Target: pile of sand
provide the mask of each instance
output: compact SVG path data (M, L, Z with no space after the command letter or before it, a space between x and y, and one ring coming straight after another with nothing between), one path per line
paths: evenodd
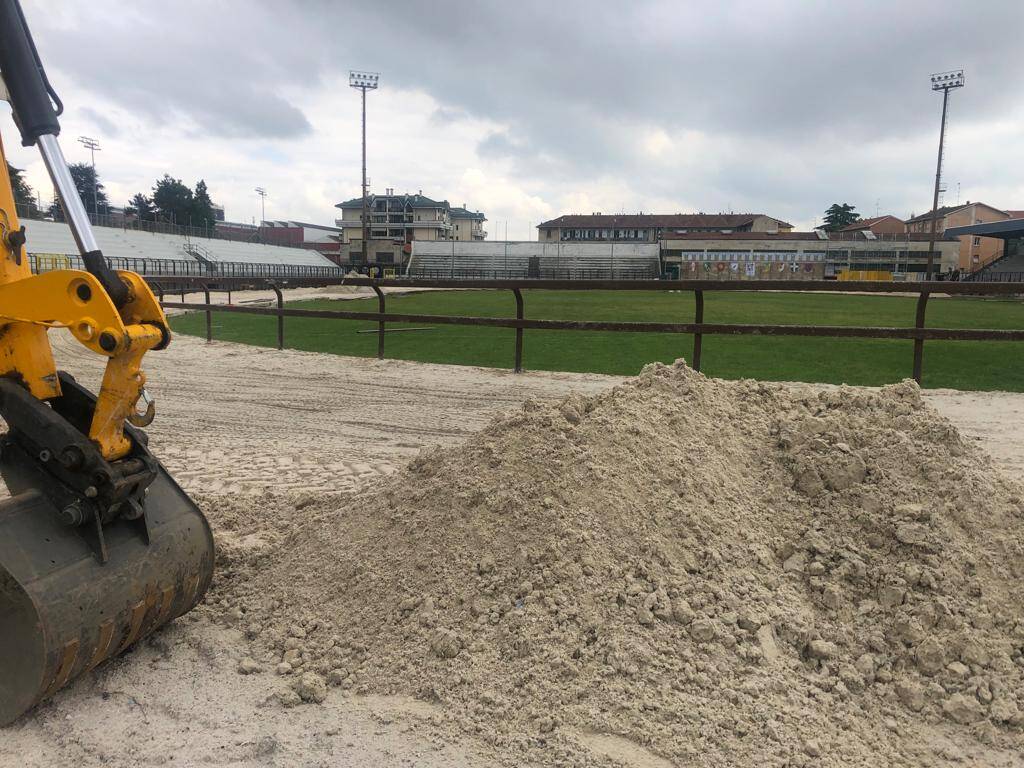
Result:
M403 693L441 704L445 723L499 745L511 763L583 764L578 744L591 733L619 735L675 763L709 765L927 764L1024 751L1024 521L1021 492L921 399L912 382L872 391L710 380L681 364L650 366L636 379L590 399L574 395L552 407L528 402L522 411L498 419L462 447L425 451L405 470L357 496L271 496L239 503L213 497L205 504L220 535L220 579L206 610L244 629L253 646L239 671L264 673L283 704L322 700L328 685L359 693Z

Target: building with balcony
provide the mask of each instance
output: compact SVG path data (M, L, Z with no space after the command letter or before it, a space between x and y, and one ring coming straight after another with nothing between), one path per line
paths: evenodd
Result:
M483 213L470 211L464 206L455 208L446 200L435 200L424 195L421 190L415 194L395 194L393 189L387 189L383 195L370 194L367 201L369 219L366 265L362 258L362 240L363 232L362 215L363 201L361 197L339 203L335 206L342 211L336 222L341 234L340 263L357 269L375 265L388 269L397 269L406 262L414 241L483 240L487 236L482 224L487 220Z
M453 228L452 234L455 241L482 241L486 239L487 232L483 229L483 224L486 219L483 213L470 211L466 208L464 203L462 207L451 207L449 214Z
M933 216L936 220L936 236L941 238L947 229L965 227L1008 220L1014 217L1014 213L982 203L969 201L963 205L941 207L935 211L912 217L905 222L907 231L913 233L929 233ZM961 271L972 272L977 271L1003 255L1003 240L978 234L959 235L960 246L958 267Z
M564 215L538 225L538 239L542 242L598 242L603 241L655 243L669 234L751 232L777 233L792 231L792 224L763 214L638 214L604 215L599 212L588 215Z

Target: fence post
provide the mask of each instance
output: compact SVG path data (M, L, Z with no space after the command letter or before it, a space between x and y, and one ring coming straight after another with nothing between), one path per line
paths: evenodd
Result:
M515 329L515 352L514 373L522 373L523 334L524 330L521 326ZM521 292L517 287L513 291L516 302L516 319L521 321L524 317L524 304Z
M924 338L915 338L914 342L913 363L913 378L920 386L922 379L923 353ZM925 315L929 292L924 289L919 296L916 308L915 329L924 329L925 325Z
M212 341L212 310L209 308L211 303L211 295L208 285L204 284L203 289L205 297L205 301L207 308L205 312L206 318L206 339L208 342Z
M702 333L699 331L695 331L693 337L693 352L691 366L695 371L699 372L701 364L702 338ZM694 290L695 304L695 324L702 324L704 320L704 299L702 290Z
M381 318L378 323L378 343L377 358L381 360L384 359L385 331L385 321ZM383 315L386 311L385 302L385 295L378 286L374 285L371 289L376 293L378 301L378 312Z
M277 315L277 325L278 349L283 351L284 345L284 316L281 312L284 306L282 291L274 284L269 285L275 293L277 301L277 307L279 311Z

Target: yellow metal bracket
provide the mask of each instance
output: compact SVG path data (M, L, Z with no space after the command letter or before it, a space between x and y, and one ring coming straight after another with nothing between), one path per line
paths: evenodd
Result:
M146 377L141 368L142 357L149 349L162 348L169 342L166 319L154 295L142 278L132 272L118 272L118 276L129 286L129 300L119 311L95 277L85 271L61 270L28 277L0 285L0 375L24 371L29 367L18 355L35 353L31 349L5 348L2 337L7 329L30 326L67 328L78 341L91 350L109 358L94 413L89 435L106 459L114 460L127 454L132 444L124 435L124 420L143 425L153 418L153 405L151 401L145 417L136 413L136 406L143 392ZM55 375L24 382L41 400L60 395Z

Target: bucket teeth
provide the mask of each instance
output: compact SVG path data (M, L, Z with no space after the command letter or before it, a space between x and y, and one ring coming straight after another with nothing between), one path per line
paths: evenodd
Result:
M34 490L0 502L0 624L4 628L0 635L0 725L8 724L79 676L124 651L166 623L190 610L202 599L213 575L213 545L209 527L201 512L161 467L147 494L143 520L119 520L103 527L110 559L102 564L88 538L89 528L64 525L53 502Z

